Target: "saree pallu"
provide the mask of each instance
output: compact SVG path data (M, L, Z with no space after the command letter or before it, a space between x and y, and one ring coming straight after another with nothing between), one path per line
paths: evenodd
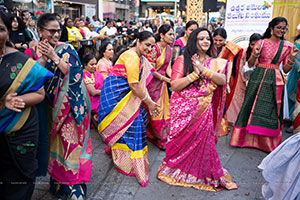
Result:
M283 97L284 81L278 64L282 62L284 66L287 61L288 55L292 46L291 46L289 42L283 41L275 44L278 48L274 47L274 44L270 40L265 40L259 59L259 63L251 76L246 90L244 102L233 130L230 142L230 146L247 147L256 148L270 153L273 150L281 143L282 135L282 123L283 105L282 107Z
M150 96L153 101L160 105L159 110L160 112L159 116L156 117L148 115L150 119L146 130L148 139L159 148L165 149L165 143L167 142L167 138L169 130L169 122L170 118L169 111L169 99L168 90L166 82L161 80L154 77L147 87ZM157 72L161 74L162 76L166 76L166 71L171 61L172 50L168 44L161 52L159 47L157 43L156 44L153 51L147 56L148 61L150 62Z
M143 187L147 186L149 178L149 172L148 149L146 139L146 125L147 115L145 110L141 105L141 100L133 94L130 88L126 77L119 75L110 75L104 80L101 92L99 109L98 113L99 117L99 121L98 130L105 143L111 148L113 161L118 171L123 174L130 176L136 176L137 180ZM153 69L151 65L144 57L141 58L140 75L140 84L146 89L146 85L148 85L152 78L152 71ZM118 65L119 69L124 69L124 66Z
M237 45L229 41L222 49L219 53L217 57L222 58L228 60L227 80L228 86L228 93L226 97L224 116L222 119L221 127L220 131L219 136L227 135L230 131L229 123L231 124L235 123L235 120L239 112L240 107L241 107L243 102L243 98L240 98L244 95L243 93L245 86L242 80L241 73L242 65L241 67L243 53L243 49Z
M90 135L90 117L91 111L89 97L88 93L82 78L83 74L83 68L81 64L76 51L71 45L64 44L55 48L56 53L61 59L67 63L68 67L66 74L64 75L52 61L46 63L46 68L53 71L55 75L48 83L46 86L47 93L53 103L52 133L50 141L50 155L48 167L48 172L51 177L62 184L70 186L85 182L89 182L92 169L92 151Z
M19 175L20 173L25 177L34 180L38 167L36 157L38 142L38 129L39 131L37 111L36 111L35 107L27 107L18 112L13 111L5 107L5 99L8 94L15 93L21 95L36 91L43 87L45 81L46 81L54 75L51 73L38 63L25 54L18 52L14 52L4 56L1 65L1 72L0 77L1 81L0 86L0 135L6 135L2 137L2 144L7 143L8 149L5 149L6 155L1 156L1 158L7 156L11 157L5 161L0 161L3 170L10 159L14 167L9 170L17 169ZM10 180L16 180L15 178Z
M290 120L294 120L293 114L297 103L296 102L296 93L298 85L298 81L300 77L300 73L298 71L300 68L300 54L299 52L295 58L295 63L292 68L288 75L288 80L286 85L287 87L288 101L289 113L290 117L289 115ZM300 39L296 41L295 40L294 44L300 51ZM293 128L297 128L299 126L297 125ZM300 131L294 131L296 133ZM297 112L299 113L299 109ZM298 121L297 124L299 123Z
M222 168L216 148L216 140L219 130L219 126L223 112L225 97L225 90L226 86L218 86L203 76L199 86L191 85L181 91L173 93L170 102L170 107L171 125L170 132L166 146L166 156L159 168L156 176L161 180L171 185L175 185L187 187L193 187L200 190L217 191L224 188L231 189L236 189L237 185L233 183L230 176L226 170ZM213 71L225 74L226 72L227 61L223 59L209 59L206 64ZM172 77L179 62L178 59L183 59L179 57L173 66ZM180 64L184 70L184 66L183 60ZM182 75L184 72L182 69Z

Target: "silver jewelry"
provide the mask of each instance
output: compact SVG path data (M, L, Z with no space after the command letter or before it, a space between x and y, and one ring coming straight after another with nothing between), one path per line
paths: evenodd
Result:
M200 66L201 62L200 64L200 61L196 60L198 61L195 61L195 65L197 66Z

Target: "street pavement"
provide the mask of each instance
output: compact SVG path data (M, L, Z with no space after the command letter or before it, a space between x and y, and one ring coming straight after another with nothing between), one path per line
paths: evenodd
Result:
M87 198L89 200L157 200L161 199L174 200L247 200L263 200L261 192L261 187L264 182L261 172L257 167L260 163L267 153L256 149L246 148L238 148L229 146L229 143L231 134L219 138L217 146L218 153L223 167L227 169L231 175L234 181L238 184L239 189L230 191L225 189L218 192L203 191L195 189L169 185L161 181L156 178L156 173L159 166L165 156L165 152L160 150L149 142L149 152L150 174L149 182L147 187L141 187L138 183L135 177L126 176L117 172L110 158L104 153L104 144L96 131L92 129L91 134L93 149L93 169L90 183L87 184L88 191ZM38 178L32 199L35 200L47 200L58 199L49 192L49 176L42 178ZM284 132L283 137L285 139L291 135Z

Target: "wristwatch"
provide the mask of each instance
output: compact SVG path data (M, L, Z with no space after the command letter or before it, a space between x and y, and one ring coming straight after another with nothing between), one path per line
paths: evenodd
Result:
M58 59L54 59L54 63L57 65L60 63L61 59L59 57Z

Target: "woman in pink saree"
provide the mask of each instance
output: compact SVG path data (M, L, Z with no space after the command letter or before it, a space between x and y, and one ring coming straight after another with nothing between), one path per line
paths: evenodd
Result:
M219 58L215 59L211 57L211 51L213 43L212 37L209 31L205 28L199 28L192 32L188 41L184 55L179 57L174 64L172 71L171 84L173 92L170 102L170 116L171 122L170 131L166 148L166 156L159 168L157 175L159 179L171 185L175 185L187 187L193 187L200 190L217 191L224 188L229 189L236 189L237 185L233 183L230 176L226 170L222 168L218 154L216 150L216 143L224 107L225 95L226 73L227 61Z
M147 87L149 94L153 101L154 101L160 105L160 115L156 117L152 116L151 117L146 130L148 139L154 144L161 149L165 149L165 144L167 140L167 136L169 131L169 117L170 119L169 110L169 97L168 92L167 83L170 83L170 79L167 76L167 71L171 69L171 63L172 51L170 46L174 40L174 33L172 28L169 24L164 24L159 28L159 32L156 36L157 41L154 48L151 52L147 57L148 60L156 70L154 73L154 77Z

